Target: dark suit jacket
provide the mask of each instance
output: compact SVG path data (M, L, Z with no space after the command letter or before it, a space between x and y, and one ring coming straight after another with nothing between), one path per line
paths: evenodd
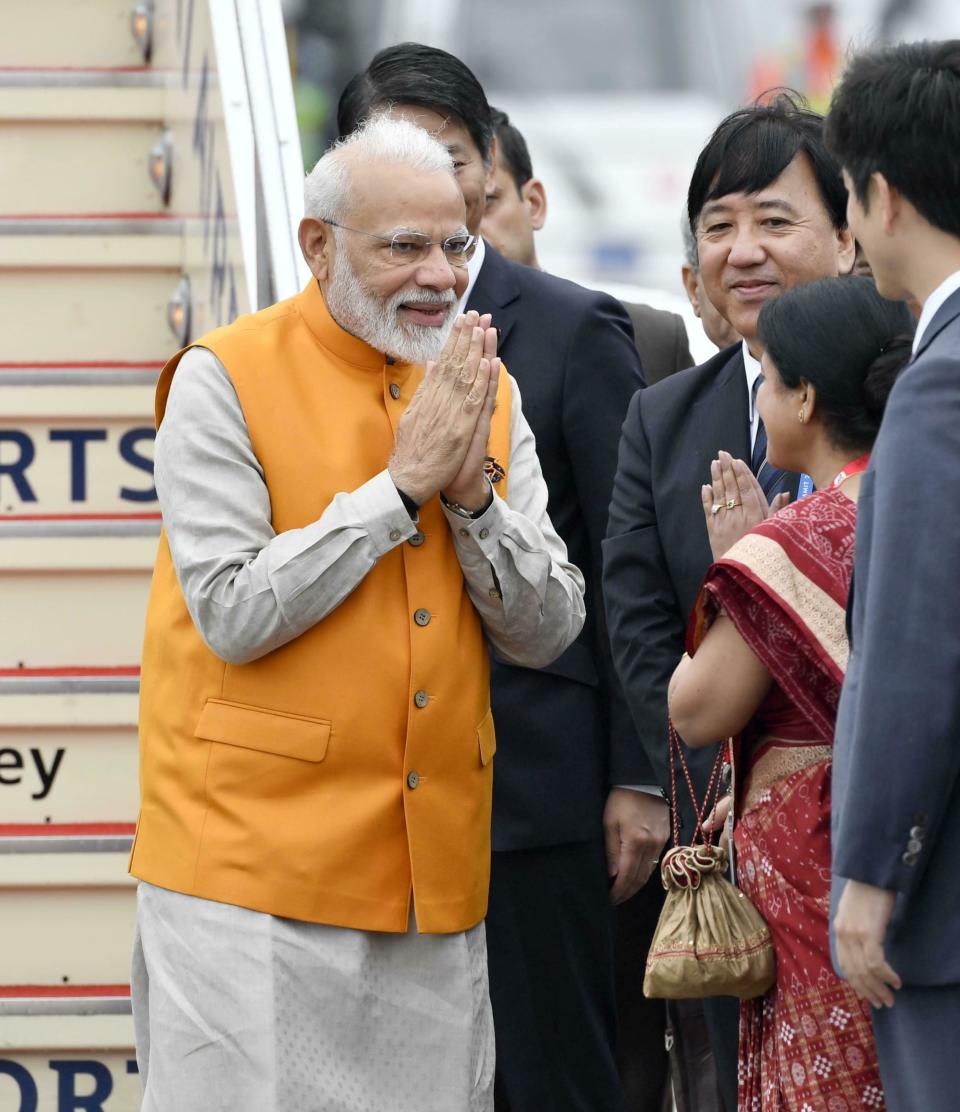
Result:
M886 948L888 960L908 985L960 984L960 704L960 346L960 295L958 291L940 308L924 335L915 360L903 373L891 395L859 497L854 580L851 608L852 649L838 715L833 768L833 868L837 877L855 879L899 894ZM835 905L842 884L834 885Z
M640 354L646 385L651 386L677 371L691 367L694 361L690 352L686 328L682 317L669 311L659 310L643 304L622 302L632 322L636 346Z
M504 259L487 243L485 258L469 300L469 308L493 314L493 322L500 330L499 354L520 387L523 411L533 431L549 495L548 510L553 523L586 580L586 622L580 637L548 668L534 671L493 660L492 699L498 742L494 783L493 849L508 850L579 841L600 836L605 795L610 784L635 782L644 760L614 676L605 629L600 619L600 552L616 461L618 432L631 397L644 382L629 320L620 304L612 297Z
M711 559L699 487L709 479L710 462L721 448L742 459L750 460L749 400L740 345L723 350L704 364L679 372L633 397L623 428L606 540L603 545L603 590L615 664L639 735L647 754L646 781L659 783L669 792L666 691L669 679L683 652L687 620ZM710 748L689 751L689 762L701 794L716 753ZM684 807L686 836L691 834L689 807ZM795 495L798 480L794 475L788 484ZM688 794L680 785L678 798L683 801Z

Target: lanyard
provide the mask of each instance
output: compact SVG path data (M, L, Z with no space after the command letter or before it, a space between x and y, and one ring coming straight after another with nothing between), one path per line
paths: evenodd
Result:
M847 479L866 470L869 464L870 456L869 452L850 462L836 475L831 484L830 489L836 489Z

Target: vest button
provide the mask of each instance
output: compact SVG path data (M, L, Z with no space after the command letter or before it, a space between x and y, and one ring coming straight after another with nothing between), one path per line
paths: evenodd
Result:
M394 542L398 542L401 538L401 531L394 529L389 534L389 539Z
M419 531L407 540L412 547L419 547L423 545L425 540L425 534Z
M431 620L431 614L427 609L421 608L415 611L414 616L414 620L417 625L422 627L429 624Z
M427 706L429 699L427 692L423 690L419 690L415 693L414 702L417 707L422 709Z
M391 383L389 387L389 391L391 398L395 400L399 400L401 393L400 386L396 383Z
M418 771L410 771L407 776L407 785L411 790L415 790L418 786L420 782L420 777Z

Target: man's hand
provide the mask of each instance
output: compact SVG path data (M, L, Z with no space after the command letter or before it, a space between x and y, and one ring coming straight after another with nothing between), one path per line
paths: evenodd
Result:
M611 903L618 904L630 898L645 885L656 867L661 853L670 833L669 809L664 801L649 793L628 788L612 788L608 796L603 819L608 875L616 878L610 893Z
M789 493L783 493L776 496L772 505L768 505L763 489L747 464L721 450L711 465L711 483L701 487L701 498L713 557L718 560L738 540L752 528L789 503Z
M483 466L486 457L492 418L495 409L501 366L499 358L488 354L489 342L485 346L485 357L490 359L490 372L487 392L475 430L460 470L448 486L441 488L448 501L457 503L471 510L478 510L484 507L492 497L490 484L484 473ZM493 350L495 350L496 331L489 328L487 336L493 335Z
M495 351L496 333L490 326L490 315L482 317L472 311L456 320L439 359L427 364L424 378L399 423L394 451L388 464L388 470L396 486L420 505L449 484L460 472L486 404L491 376L491 359L484 351Z
M895 904L896 893L860 882L848 881L842 895L834 921L834 927L838 961L844 976L858 994L875 1007L894 1007L893 989L902 988L901 979L886 961L883 944L890 918Z

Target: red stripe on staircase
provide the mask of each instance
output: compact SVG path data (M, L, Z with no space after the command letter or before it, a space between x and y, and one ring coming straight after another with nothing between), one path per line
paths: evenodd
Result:
M137 823L0 823L0 837L125 837L137 833Z
M15 677L26 678L49 677L110 677L139 676L140 672L139 666L60 666L56 667L0 668L0 677Z
M130 997L130 986L123 984L111 984L95 985L0 985L0 998L9 999L25 998L126 997Z

